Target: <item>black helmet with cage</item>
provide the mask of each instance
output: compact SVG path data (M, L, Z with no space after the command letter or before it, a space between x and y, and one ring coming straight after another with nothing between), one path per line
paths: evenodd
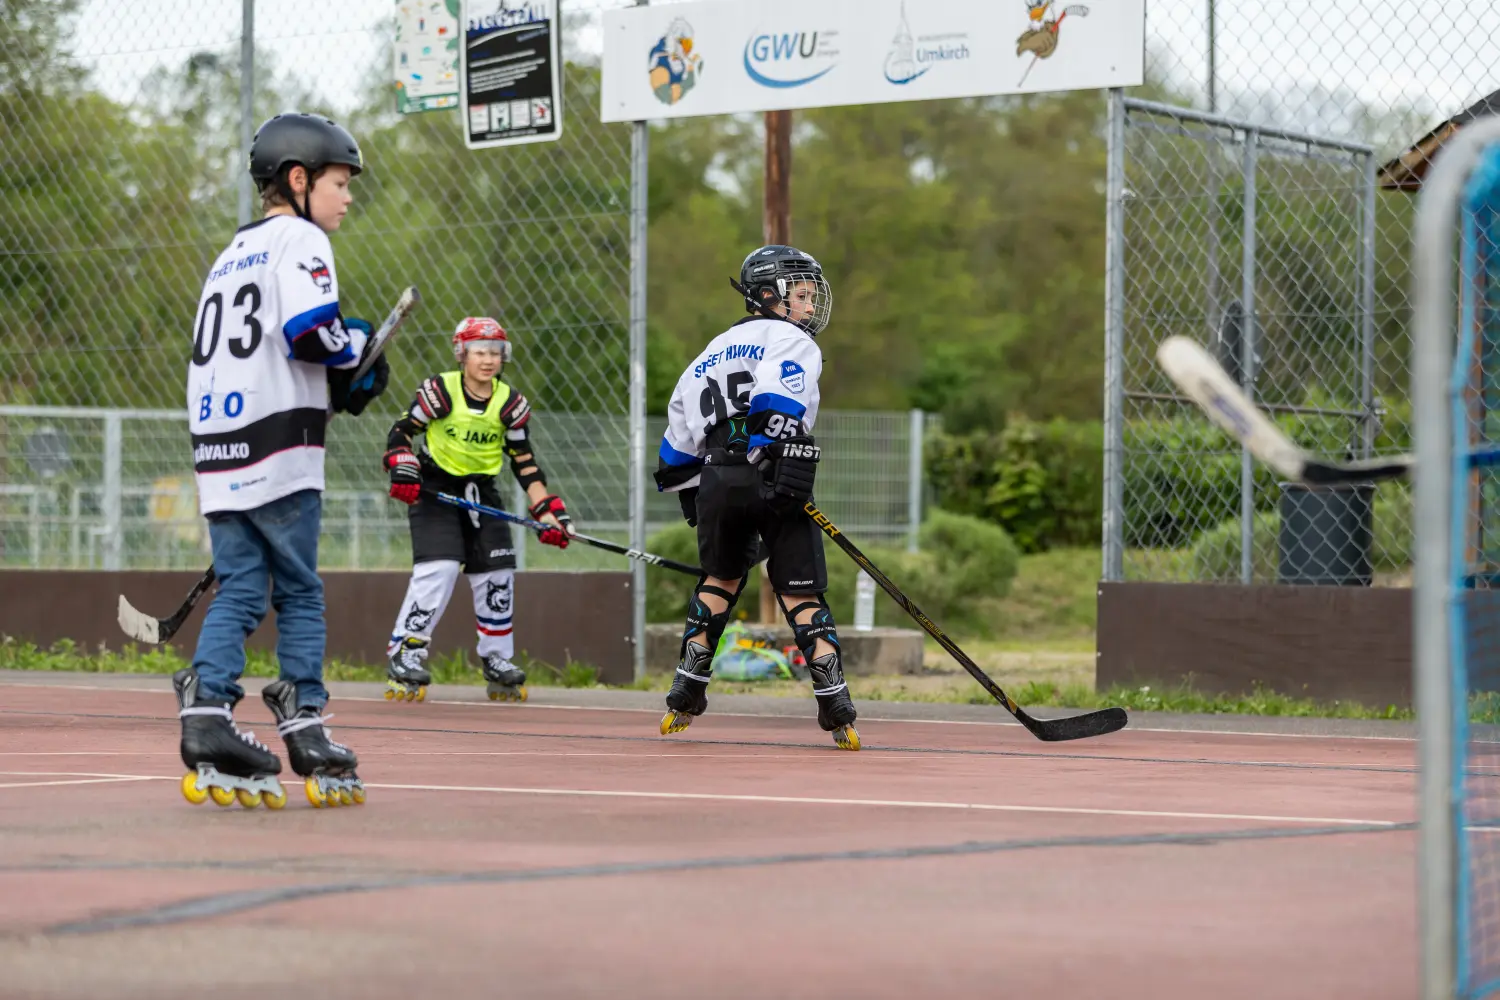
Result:
M742 263L737 289L745 298L747 312L765 315L770 313L794 323L814 337L826 327L831 316L832 294L820 263L810 255L791 246L768 245L751 252Z
M363 168L362 154L356 141L346 129L329 119L320 115L292 112L275 115L262 124L256 133L250 150L249 171L260 192L272 186L299 216L306 218L306 205L298 206L286 178L292 167L300 165L306 169L310 182L319 171L331 165L349 166L351 176L360 173Z

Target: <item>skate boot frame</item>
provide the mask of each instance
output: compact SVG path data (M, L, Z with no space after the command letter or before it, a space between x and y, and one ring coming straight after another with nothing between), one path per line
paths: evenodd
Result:
M668 735L686 730L695 717L703 714L707 707L706 689L712 675L711 663L713 652L701 644L690 642L685 645L683 662L678 666L672 687L665 698L668 709L660 724L661 735Z
M277 777L281 769L280 759L249 732L239 732L233 721L232 702L201 701L198 691L198 675L192 668L183 668L173 678L182 726L180 755L188 770L179 784L185 799L196 806L211 798L220 807L228 807L238 800L244 808L255 808L263 803L272 810L285 806L286 794Z
M500 655L495 654L483 659L483 674L487 683L487 693L490 700L527 701L528 692L525 686L526 674Z
M278 723L278 733L285 742L292 770L304 779L305 795L314 807L362 804L366 798L363 784L355 772L359 760L352 750L330 739L326 723L328 718L311 707L296 708L296 689L290 682L279 680L265 687L262 697Z
M390 657L388 663L387 689L385 695L386 700L424 701L427 686L431 683L431 673L425 668L428 640L414 636L405 636Z

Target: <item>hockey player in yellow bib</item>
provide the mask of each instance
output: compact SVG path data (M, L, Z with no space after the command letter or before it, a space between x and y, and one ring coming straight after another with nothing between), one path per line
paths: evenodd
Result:
M509 523L439 502L430 492L444 492L497 508L505 505L495 480L506 462L527 495L531 517L550 526L538 534L541 542L565 549L574 531L565 504L549 490L529 439L530 406L526 399L499 378L511 355L511 343L500 324L489 317L469 317L457 324L452 345L461 369L425 378L407 412L392 426L384 459L392 497L408 504L414 563L413 574L389 639L387 699L422 700L432 677L425 666L433 633L445 610L461 570L466 573L472 592L479 654L490 700L526 700L525 673L512 663L515 553ZM420 455L413 450L413 437L425 433L425 446Z

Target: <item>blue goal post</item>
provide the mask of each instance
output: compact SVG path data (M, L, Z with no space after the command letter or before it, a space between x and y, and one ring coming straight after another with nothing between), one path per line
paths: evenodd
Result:
M1500 994L1500 467L1482 459L1500 445L1500 118L1484 118L1462 129L1436 157L1419 194L1413 249L1412 420L1415 448L1413 618L1414 687L1419 733L1419 925L1423 1000L1467 1000Z

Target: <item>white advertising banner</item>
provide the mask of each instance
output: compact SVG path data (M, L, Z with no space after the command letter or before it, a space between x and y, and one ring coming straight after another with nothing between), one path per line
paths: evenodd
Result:
M711 0L624 8L605 11L601 118L608 122L946 98L1135 86L1144 82L1145 0L1092 0L1074 5L1038 0Z

